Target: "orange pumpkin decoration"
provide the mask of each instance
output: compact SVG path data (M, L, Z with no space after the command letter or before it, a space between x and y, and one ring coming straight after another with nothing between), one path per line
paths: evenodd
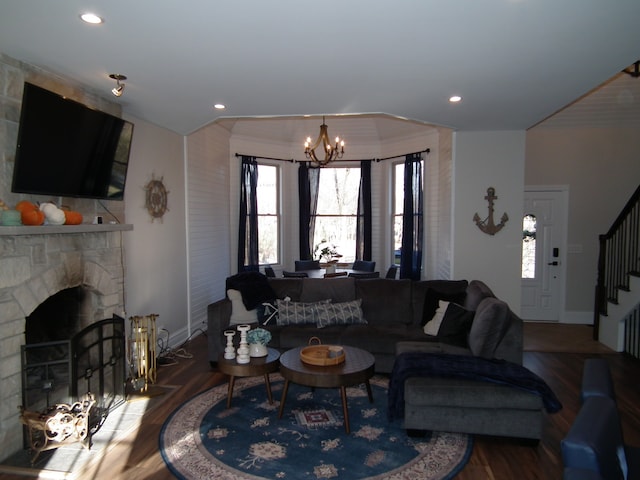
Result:
M24 200L19 202L18 203L15 208L15 210L22 212L25 210L37 210L38 208L35 204L29 201Z
M45 214L36 207L32 209L24 208L21 212L21 220L24 225L35 226L43 224L45 219Z
M64 210L66 220L65 221L65 225L78 225L82 223L83 219L83 218L82 214L76 211L68 211Z

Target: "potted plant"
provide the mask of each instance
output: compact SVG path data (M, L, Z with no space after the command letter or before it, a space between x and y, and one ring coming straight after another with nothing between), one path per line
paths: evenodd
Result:
M267 356L268 352L266 346L271 339L271 333L263 328L258 328L247 331L247 341L249 345L249 353L251 357L262 357Z
M338 253L336 245L330 243L325 240L323 240L315 246L314 251L314 257L324 263L334 263L338 261L338 259L342 257L342 255Z

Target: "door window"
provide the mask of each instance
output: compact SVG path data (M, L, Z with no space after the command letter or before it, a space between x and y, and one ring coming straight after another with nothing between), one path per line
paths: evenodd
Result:
M531 214L526 214L523 218L522 252L522 279L531 279L535 278L536 262L536 216Z

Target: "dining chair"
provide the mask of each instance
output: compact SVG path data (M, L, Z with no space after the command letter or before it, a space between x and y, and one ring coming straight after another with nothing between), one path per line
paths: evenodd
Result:
M288 271L283 271L283 277L290 278L305 278L309 276L306 272L298 271L294 272Z
M376 263L377 262L373 261L355 260L353 263L352 269L358 271L370 272L374 272Z
M361 273L355 272L351 272L347 275L350 277L362 279L369 279L380 278L380 273L378 272L369 272Z
M295 271L313 270L320 269L320 261L318 260L296 260L295 263Z
M389 267L385 276L386 279L396 279L398 267L397 265L393 265Z

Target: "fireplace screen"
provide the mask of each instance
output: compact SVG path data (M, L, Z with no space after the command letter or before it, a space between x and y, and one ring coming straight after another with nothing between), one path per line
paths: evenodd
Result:
M96 404L92 411L90 426L91 431L97 430L110 411L125 401L126 368L124 319L114 314L112 319L102 320L91 325L76 334L69 340L26 345L22 347L23 405L28 410L40 411L57 403L70 403L76 401L89 391L95 396Z

